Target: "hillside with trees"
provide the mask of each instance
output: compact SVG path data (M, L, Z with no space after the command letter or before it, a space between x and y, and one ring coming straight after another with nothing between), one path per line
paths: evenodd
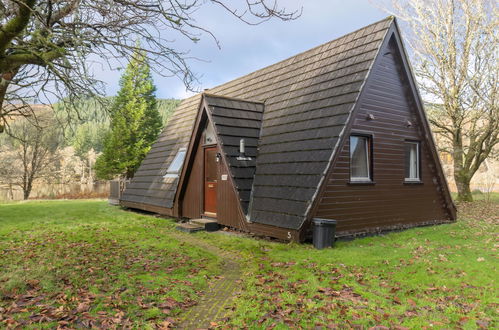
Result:
M230 15L247 24L253 25L275 18L285 21L294 19L300 15L300 10L288 11L273 1L264 0L226 1L208 1L195 0L186 2L137 0L116 2L107 0L99 1L7 0L0 3L0 133L9 130L8 121L13 114L20 116L36 116L29 104L34 100L66 99L70 103L77 103L82 97L103 96L105 83L92 74L92 63L98 62L116 69L121 66L114 61L129 58L138 50L146 53L153 69L157 74L166 77L176 76L191 90L197 77L190 69L190 62L194 60L186 49L179 48L178 42L182 40L195 44L202 38L209 38L219 45L207 22L198 22L194 14L202 7L215 6L224 15ZM74 115L77 107L69 107ZM137 40L146 41L139 45L135 44Z
M116 97L88 98L77 103L78 109L67 109L60 103L56 103L53 107L33 105L33 109L37 112L37 125L33 125L33 117L20 117L10 123L10 135L2 134L0 137L0 198L14 199L15 196L26 199L32 195L36 197L55 197L59 194L63 194L61 187L66 186L78 187L79 185L92 186L96 181L94 167L97 157L102 153L106 137L109 131L110 123L109 109ZM181 101L176 99L157 99L157 108L161 118L161 128L166 123L170 115ZM67 116L78 112L80 118L73 118L68 125ZM59 188L41 190L36 187L43 187L56 186Z

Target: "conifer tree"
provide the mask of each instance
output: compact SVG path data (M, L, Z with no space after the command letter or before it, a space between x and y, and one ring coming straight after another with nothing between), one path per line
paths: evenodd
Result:
M162 126L162 120L158 110L155 94L156 89L153 83L149 64L144 52L136 52L132 57L125 71L120 80L120 90L112 105L110 129L104 144L103 154L97 159L95 167L97 177L103 179L111 179L116 177L127 178L132 177L150 148L157 138Z

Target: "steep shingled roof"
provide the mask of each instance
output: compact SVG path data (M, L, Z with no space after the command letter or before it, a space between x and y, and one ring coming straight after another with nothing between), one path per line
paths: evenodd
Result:
M256 165L257 148L262 122L264 107L263 103L223 97L219 97L214 95L205 94L204 97L210 113L210 117L221 145L221 148L228 162L230 172L234 180L236 190L244 213L247 213ZM238 160L240 139L245 139L245 155L252 159L244 160Z
M170 180L163 178L170 164L180 148L188 146L197 112L202 95L197 95L183 101L172 115L157 142L155 142L123 194L121 200L137 203L141 203L168 208L172 208L176 190L178 185L178 179Z
M252 204L250 212L252 221L286 228L297 229L303 224L309 206L317 190L350 112L354 105L393 18L390 17L300 54L255 72L209 90L210 94L264 102L265 106L253 187ZM165 184L163 177L178 148L187 146L200 102L200 94L183 101L172 117L158 142L154 145L123 195L122 200L143 203L171 208L177 187L177 180Z

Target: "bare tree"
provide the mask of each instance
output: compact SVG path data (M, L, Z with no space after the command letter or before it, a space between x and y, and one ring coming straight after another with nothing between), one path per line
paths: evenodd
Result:
M498 25L499 10L495 0L387 0L382 7L402 20L407 28L405 35L414 68L423 98L432 105L429 109L429 119L435 134L439 135L439 148L452 154L454 177L458 191L458 200L471 201L470 181L485 159L491 156L495 146L499 143L498 76Z
M12 125L11 135L3 136L1 140L0 151L0 157L2 160L0 164L0 181L11 186L13 185L18 186L23 190L24 199L28 199L30 195L35 181L42 178L51 179L57 172L57 168L59 161L59 155L57 150L62 141L60 131L55 125L56 123L51 112L45 112L42 114L38 114L38 125L34 125L25 118L19 118Z
M214 35L195 20L195 13L201 6L214 5L231 15L248 24L257 24L275 17L284 20L294 19L301 14L296 11L290 12L278 7L276 0L102 0L3 0L0 4L0 105L0 133L8 124L10 116L33 116L28 105L29 101L46 99L53 95L71 102L79 97L99 95L103 89L99 82L92 77L89 68L94 62L106 63L111 66L116 61L128 58L137 50L136 40L141 40L141 49L147 53L151 64L157 73L166 76L179 76L188 88L196 77L188 68L189 55L175 47L175 38L184 37L194 42L206 34L218 42Z

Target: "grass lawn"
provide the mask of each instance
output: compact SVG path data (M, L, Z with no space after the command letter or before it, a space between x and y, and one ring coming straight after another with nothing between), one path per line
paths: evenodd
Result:
M236 299L232 315L223 323L235 327L257 327L278 329L300 326L304 328L323 327L341 327L366 328L380 325L392 328L446 328L496 328L498 303L497 261L499 210L499 202L487 203L479 201L474 203L460 205L460 220L453 224L417 228L387 235L336 243L336 248L318 251L307 245L272 243L250 239L221 238L204 234L206 238L229 249L244 251L247 261L246 288Z
M275 243L269 241L217 233L197 233L197 237L222 248L240 253L243 257L243 275L241 289L227 318L213 327L232 328L286 328L341 327L366 328L378 325L394 328L497 328L498 293L497 266L499 199L494 198L492 202L479 201L460 205L460 220L454 224L417 228L387 235L337 243L335 248L318 251L307 245ZM171 221L124 211L106 205L105 201L55 201L51 202L34 202L0 205L0 325L18 322L39 322L48 327L56 325L84 326L91 322L98 326L114 325L141 328L166 325L184 309L193 304L212 276L217 275L219 258L169 237L174 225Z
M168 235L174 228L173 222L124 211L108 206L106 201L35 201L0 205L0 325L39 328L51 328L68 325L72 327L120 327L150 328L168 324L174 316L192 305L198 296L198 292L206 287L209 275L216 275L219 262L217 257L194 247L182 244Z

